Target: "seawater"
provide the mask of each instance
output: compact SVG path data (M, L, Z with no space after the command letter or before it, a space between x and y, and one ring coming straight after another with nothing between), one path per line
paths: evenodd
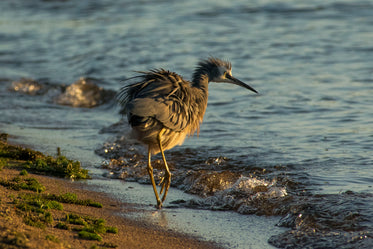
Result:
M129 128L119 113L113 97L126 78L135 75L134 70L145 70L162 67L177 72L189 80L197 61L211 55L230 60L233 65L233 75L254 87L260 94L256 95L232 85L211 83L209 87L209 103L199 136L190 137L182 146L166 152L173 175L172 187L193 194L196 198L176 200L165 205L194 209L233 211L241 215L280 216L278 226L287 227L287 231L268 238L271 245L278 247L306 248L371 248L373 243L373 125L373 60L372 1L269 1L177 1L34 1L1 1L0 32L0 129L30 143L37 138L41 150L52 153L59 145L67 155L85 161L88 168L103 167L110 177L149 184L145 169L145 150L126 136ZM161 157L154 157L155 166L161 168ZM162 172L156 169L156 176L160 177Z

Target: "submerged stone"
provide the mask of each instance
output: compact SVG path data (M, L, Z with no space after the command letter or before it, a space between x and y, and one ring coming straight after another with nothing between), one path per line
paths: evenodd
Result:
M37 95L42 93L43 89L43 85L32 79L24 78L23 78L18 81L13 81L9 89L12 91L19 92L24 94L33 95Z
M106 102L110 99L113 98L114 94L112 91L105 90L101 87L97 86L92 80L84 78L80 78L79 80L67 87L63 93L58 96L55 100L57 104L75 107L81 107L90 108L98 106Z

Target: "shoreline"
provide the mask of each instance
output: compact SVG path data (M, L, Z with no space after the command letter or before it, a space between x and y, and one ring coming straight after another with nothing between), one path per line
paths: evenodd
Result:
M46 189L42 194L59 195L67 193L73 193L77 195L79 199L89 199L101 203L103 207L99 208L87 206L81 206L63 203L63 211L51 211L55 221L43 228L26 225L15 206L14 199L21 195L30 193L30 190L13 190L0 185L0 244L6 248L49 248L52 246L62 248L223 248L215 242L210 242L188 235L172 231L144 221L131 220L120 215L121 213L130 212L131 206L104 193L88 190L88 184L84 182L90 180L76 181L73 182L68 179L63 179L46 175L42 175L29 172L27 177L36 179ZM106 220L106 225L117 228L117 234L103 234L103 241L94 241L80 238L75 231L58 229L55 224L64 217L68 213L72 213L84 216L88 215ZM0 171L1 180L7 180L19 177L21 170L10 168L6 166ZM54 242L51 238L55 238Z

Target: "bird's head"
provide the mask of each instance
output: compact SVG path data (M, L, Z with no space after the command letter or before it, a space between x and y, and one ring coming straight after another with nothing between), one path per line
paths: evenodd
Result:
M229 61L225 61L212 57L208 59L200 62L198 67L195 73L195 75L198 71L199 73L204 72L208 75L210 83L211 82L215 82L219 83L221 82L234 84L245 88L257 93L257 91L253 88L245 83L233 77L232 72L232 66L230 62Z

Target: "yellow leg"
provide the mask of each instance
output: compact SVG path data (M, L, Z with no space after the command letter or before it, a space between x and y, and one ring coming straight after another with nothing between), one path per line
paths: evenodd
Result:
M165 201L171 181L171 174L168 167L164 153L162 144L161 139L162 136L165 131L165 129L162 129L158 135L158 143L162 156L163 162L164 160L165 173L163 178L160 183L162 185L160 193L161 195L164 189L164 194L162 198L162 202Z
M148 153L148 163L147 170L149 174L153 188L157 202L157 208L161 209L160 208L162 207L162 203L159 197L158 192L156 188L156 186L153 174L153 167L151 165L151 155L150 148L149 146Z

